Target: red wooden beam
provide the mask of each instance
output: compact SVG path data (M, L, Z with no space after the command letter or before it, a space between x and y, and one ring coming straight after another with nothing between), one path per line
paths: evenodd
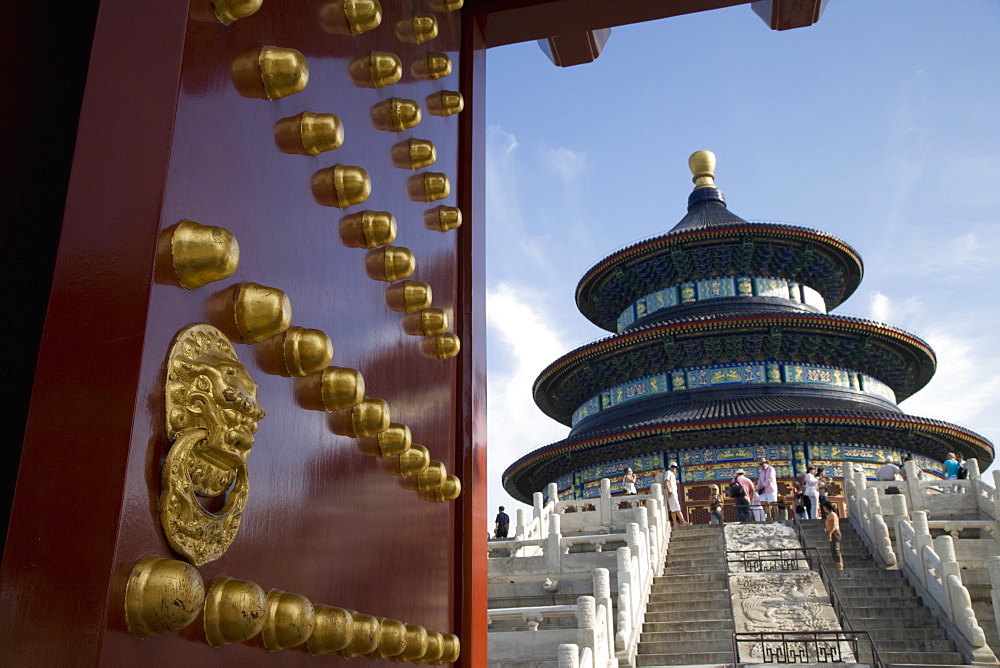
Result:
M465 5L476 14L488 48L521 42L590 31L743 4L747 4L749 0L617 0L613 2L606 0L473 0Z
M752 8L772 29L781 31L790 29L810 26L818 21L826 4L827 0L758 0L752 3Z
M593 62L599 56L611 33L611 28L555 36L544 40L539 40L539 45L553 63L561 67L566 67Z

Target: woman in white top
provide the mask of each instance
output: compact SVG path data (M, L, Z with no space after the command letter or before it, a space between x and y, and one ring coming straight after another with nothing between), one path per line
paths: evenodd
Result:
M817 519L819 507L819 480L815 474L815 467L809 466L803 478L803 492L810 502L810 519Z
M631 468L627 466L623 479L623 484L626 495L636 495L637 493L636 485L637 477Z

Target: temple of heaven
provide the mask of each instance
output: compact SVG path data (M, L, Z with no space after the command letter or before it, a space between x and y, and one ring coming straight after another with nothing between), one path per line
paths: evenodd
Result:
M992 442L962 426L906 414L896 404L923 388L935 372L936 358L928 344L910 333L882 323L830 314L858 288L863 272L862 260L853 248L829 233L785 224L746 221L730 211L714 181L715 155L701 150L689 159L695 187L688 200L688 212L670 231L615 252L594 265L577 284L576 303L583 315L612 335L569 352L542 371L534 385L534 401L544 413L571 428L567 438L527 453L504 471L502 484L513 497L530 503L533 494L556 482L561 499L598 497L601 478L611 478L613 491L620 490L624 467L631 467L640 478L640 490L659 477L670 462L678 462L684 511L694 521L705 509L708 483L729 482L740 467L755 478L759 461L766 457L776 469L782 490L811 465L822 466L832 478L841 478L843 461L859 462L871 478L887 457L899 462L910 456L927 475L943 476L943 461L950 451L977 458L984 469L994 458Z

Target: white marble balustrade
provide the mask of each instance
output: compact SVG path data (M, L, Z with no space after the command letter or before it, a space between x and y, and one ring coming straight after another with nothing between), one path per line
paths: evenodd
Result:
M593 596L580 596L576 605L529 606L489 609L490 624L497 620L519 620L527 626L527 631L490 632L490 665L501 665L538 657L558 655L560 665L603 667L634 664L636 650L653 578L661 573L671 530L659 484L653 484L647 494L611 497L609 479L601 480L601 496L597 499L557 501L555 485L548 485L546 494L536 493L530 519L526 511L518 511L514 540L490 541L489 582L557 582L561 576L575 579L585 572L594 571ZM575 615L578 628L554 627L544 621ZM610 573L614 573L618 591L612 591Z
M978 665L998 665L997 658L987 645L985 635L977 620L969 591L962 581L962 564L956 550L956 544L964 544L963 550L973 552L977 539L956 539L951 535L932 536L931 529L950 530L956 533L968 528L984 529L990 537L979 543L979 547L995 545L996 491L982 480L976 460L969 460L970 479L957 481L968 493L953 492L940 481L918 481L914 462L906 462L906 480L893 483L867 481L863 473L852 471L849 463L845 463L845 495L852 523L886 567L898 566L917 589L944 617L961 649ZM1000 558L996 563L997 578L992 578L994 610L1000 588ZM974 520L928 519L933 513L946 517L984 515L986 519ZM885 489L893 484L900 488L901 494L886 494ZM891 522L896 540L894 550L887 521ZM911 500L924 509L909 508Z

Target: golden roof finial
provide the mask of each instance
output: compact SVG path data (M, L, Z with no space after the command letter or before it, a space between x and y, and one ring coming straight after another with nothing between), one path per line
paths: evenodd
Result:
M693 175L693 180L696 189L708 187L715 187L714 176L714 172L716 164L716 155L710 151L702 150L692 154L689 159L689 167Z

